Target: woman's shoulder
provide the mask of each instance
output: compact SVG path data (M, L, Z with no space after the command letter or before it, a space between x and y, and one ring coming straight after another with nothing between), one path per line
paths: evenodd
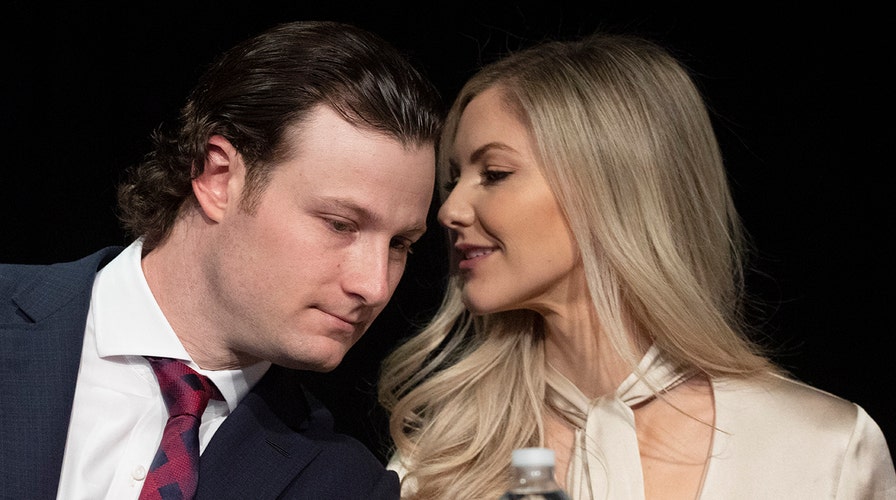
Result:
M713 379L716 427L733 447L739 443L758 451L763 448L800 450L811 455L814 451L824 456L846 456L859 451L891 460L886 439L880 427L860 405L839 396L793 379L780 376L759 378L733 379Z
M831 393L790 378L773 376L765 378L719 378L713 380L716 431L713 448L713 477L719 481L710 481L709 491L724 483L724 488L735 486L749 491L760 490L765 493L757 497L807 498L806 492L790 491L791 485L812 485L819 497L830 496L836 491L853 492L862 497L875 497L867 492L896 492L896 476L886 440L880 428L861 406Z
M821 431L851 434L860 419L869 417L860 406L839 396L794 379L776 375L770 375L765 377L759 377L738 379L732 378L718 378L713 380L713 392L716 403L716 420L720 425L729 419L740 421L751 420L758 423L765 423L774 428L783 429L794 427L810 432Z

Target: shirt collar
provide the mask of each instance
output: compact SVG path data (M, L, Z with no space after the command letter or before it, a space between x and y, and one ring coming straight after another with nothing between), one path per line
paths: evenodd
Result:
M270 366L271 362L263 361L240 369L212 371L200 369L184 348L152 294L141 268L142 240L138 239L127 247L97 274L92 300L98 356L102 358L117 356L152 356L179 359L209 378L216 384L232 410L239 401L264 374Z

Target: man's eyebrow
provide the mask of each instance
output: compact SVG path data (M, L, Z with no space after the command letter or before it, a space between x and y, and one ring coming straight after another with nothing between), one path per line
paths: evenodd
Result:
M365 207L358 204L354 201L349 199L337 197L320 197L319 200L326 206L335 211L348 211L352 213L357 217L368 224L377 225L382 224L382 217ZM414 224L403 229L400 234L410 237L422 235L427 229L424 221L420 224Z

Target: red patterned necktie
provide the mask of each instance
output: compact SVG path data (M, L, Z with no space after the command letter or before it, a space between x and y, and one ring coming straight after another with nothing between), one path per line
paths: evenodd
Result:
M143 500L172 500L193 499L198 483L199 455L198 431L202 415L210 399L223 399L218 390L210 380L196 372L180 361L164 358L147 357L156 375L169 415L159 448L152 462L139 498Z

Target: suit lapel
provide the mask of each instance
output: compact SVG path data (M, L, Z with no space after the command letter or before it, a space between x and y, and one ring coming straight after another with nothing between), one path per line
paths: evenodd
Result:
M301 388L297 373L273 365L269 371L240 403L217 431L200 459L200 480L196 499L249 498L256 500L278 498L285 488L320 451L319 446L300 433L306 431L310 410Z

